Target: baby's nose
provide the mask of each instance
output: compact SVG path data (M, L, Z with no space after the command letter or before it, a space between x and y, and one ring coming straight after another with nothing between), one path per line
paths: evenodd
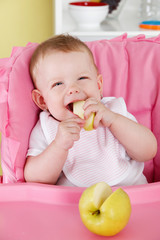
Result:
M80 91L76 90L70 90L69 93L71 95L75 93L78 93Z
M68 90L68 95L76 94L80 92L78 88L73 87Z

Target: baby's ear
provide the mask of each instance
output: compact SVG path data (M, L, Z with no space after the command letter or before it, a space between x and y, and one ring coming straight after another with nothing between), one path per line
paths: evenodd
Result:
M47 109L47 106L42 95L40 91L36 89L35 88L32 92L32 98L35 103L40 109L45 110Z
M97 77L97 80L98 88L100 92L101 95L103 91L103 78L101 74L100 73Z

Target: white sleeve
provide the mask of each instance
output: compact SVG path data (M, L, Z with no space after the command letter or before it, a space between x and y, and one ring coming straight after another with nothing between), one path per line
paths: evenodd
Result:
M135 119L135 115L134 117L130 112L127 111L127 107L125 102L123 98L121 97L117 99L120 101L120 102L122 106L123 111L123 115L128 118L136 122L137 122L136 117Z
M45 138L43 131L41 127L40 120L39 120L33 129L30 136L29 144L29 148L27 154L27 156L35 156L39 154L43 151L45 150L48 145L48 144Z
M127 111L127 107L125 102L123 98L122 97L118 98L112 97L106 97L108 98L103 98L102 101L102 103L112 111L122 115L136 122L137 122L136 118L130 113Z

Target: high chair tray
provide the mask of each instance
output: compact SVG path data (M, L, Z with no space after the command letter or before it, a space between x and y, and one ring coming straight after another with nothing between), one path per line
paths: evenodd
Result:
M95 235L87 230L82 223L79 215L78 204L79 199L84 188L62 187L39 184L29 184L25 183L23 184L4 184L0 185L0 239L3 240L77 240L97 240L108 239L129 240L160 240L160 183L154 183L146 185L127 187L123 188L130 196L132 207L132 213L128 225L118 234L112 237L103 237Z

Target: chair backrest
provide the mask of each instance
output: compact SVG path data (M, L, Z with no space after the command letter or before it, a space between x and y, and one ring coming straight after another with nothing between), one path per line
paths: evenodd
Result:
M102 73L104 81L104 87L103 96L114 96L118 97L122 96L125 100L128 107L128 111L135 115L138 121L151 129L157 138L159 147L160 141L160 63L160 36L146 39L144 35L140 35L133 38L128 38L126 34L111 40L103 40L88 42L86 43L92 51L99 70ZM33 88L28 69L30 58L37 44L33 43L23 47L18 47L14 48L10 58L0 60L0 131L2 132L1 155L1 159L3 171L3 183L24 181L23 171L30 133L38 118L39 109L36 107L31 98L31 92ZM145 163L145 167L144 172L149 182L160 181L160 152L158 147L158 152L155 158Z
M38 114L39 110L34 104L31 97L31 92L33 88L29 73L29 62L32 54L37 45L38 44L29 44L25 47L14 47L12 51L11 57L7 59L0 59L0 130L2 134L1 145L1 163L3 171L3 183L14 182L20 182L24 181L23 173L23 169L25 161L26 152L28 147L28 142L30 133L32 129L38 118Z

